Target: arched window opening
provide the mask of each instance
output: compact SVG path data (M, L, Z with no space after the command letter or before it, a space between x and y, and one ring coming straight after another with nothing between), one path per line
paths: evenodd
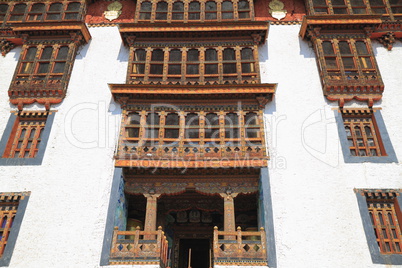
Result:
M170 113L166 116L165 121L165 133L164 137L167 139L177 139L179 138L180 122L179 115L175 113ZM171 140L166 140L169 141L173 141Z
M155 18L157 20L167 20L168 3L163 1L157 3Z
M200 3L196 1L191 1L189 5L188 20L200 20L200 15L201 11L200 7Z
M236 58L234 49L230 48L226 48L223 52L223 73L225 74L234 73L238 72L236 70Z
M219 116L215 113L208 113L205 118L205 140L206 144L209 144L215 146L220 143L219 142L220 137L219 128Z
M198 114L194 113L190 113L186 116L185 120L186 132L185 131L186 137L186 139L199 139L199 118Z
M230 1L223 1L222 4L222 19L224 20L228 19L232 19L234 18L233 13L233 3Z
M61 20L61 14L63 7L62 3L52 3L49 8L46 16L46 20Z
M140 15L139 19L142 20L149 20L151 19L152 3L148 1L144 1L146 2L141 3L140 11Z
M238 13L239 19L246 19L250 18L250 7L249 2L245 0L242 0L238 2Z
M45 10L45 5L42 3L36 3L34 4L33 4L28 14L27 20L32 21L39 21L43 18L43 14Z
M11 12L9 20L12 21L22 21L26 10L27 6L26 4L16 4L13 8Z
M174 1L172 8L172 20L183 20L184 18L184 6L183 2L179 1L175 2Z
M176 75L181 74L181 68L182 52L178 49L174 49L170 51L169 56L168 70L168 74L174 74Z
M217 55L217 51L214 49L207 49L205 52L205 74L218 74L218 68Z
M212 1L209 1L205 3L205 20L216 20L217 18L217 5L216 3Z

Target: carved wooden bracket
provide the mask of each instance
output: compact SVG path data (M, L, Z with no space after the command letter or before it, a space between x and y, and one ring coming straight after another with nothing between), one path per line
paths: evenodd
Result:
M261 42L262 38L260 34L252 34L251 36L253 39L254 44L259 45Z
M389 32L380 37L378 39L379 42L390 51L392 49L393 45L394 44L396 40L395 39L395 34L393 32Z
M14 45L12 42L5 40L0 40L0 45L1 53L3 57L11 50L15 47L15 43Z

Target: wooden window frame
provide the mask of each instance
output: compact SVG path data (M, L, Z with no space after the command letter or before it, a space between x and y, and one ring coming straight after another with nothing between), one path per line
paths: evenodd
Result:
M57 43L58 44L51 44L46 41L38 44L25 44L22 49L20 57L10 88L10 90L17 90L21 88L25 90L37 89L41 90L52 89L58 89L63 90L68 83L77 48L76 44L70 41ZM43 59L42 57L44 49L52 47L52 53L50 58ZM63 47L69 47L65 58L59 58L59 54ZM36 48L36 52L34 56L27 59L29 50L31 48ZM40 65L48 64L47 72L40 72ZM59 72L54 72L57 66L63 66L63 70ZM31 66L25 70L24 71L25 66Z
M122 119L121 138L119 145L119 153L128 154L146 154L167 155L173 153L183 154L200 153L214 154L225 152L225 154L240 152L265 154L264 128L262 116L262 110L241 110L235 111L217 110L205 111L201 110L193 111L182 110L178 111L156 111L146 109L142 110L130 111L125 111ZM166 117L172 113L176 113L179 117L179 125L166 125ZM248 126L244 117L249 113L255 113L256 117L256 124ZM237 125L227 125L226 115L235 113L237 116ZM146 124L148 116L155 112L159 118L159 124ZM178 130L178 138L165 138L166 128ZM130 116L133 114L140 115L140 124L130 124ZM208 124L207 120L208 114L215 114L218 119L213 125ZM190 125L190 121L187 121L189 114L198 116L198 124ZM231 131L233 128L238 128L237 138L226 136L227 131ZM249 128L256 131L257 136L252 138L247 138L245 134ZM189 129L198 131L198 137L190 137L186 134ZM148 138L146 132L150 129L159 135L153 138ZM134 137L129 135L130 129L138 128L138 134ZM212 129L213 133L217 133L216 136L208 138L207 133L207 129Z
M47 113L30 113L26 115L19 116L15 122L7 145L2 157L5 158L35 158L39 150L39 145L42 141L42 138L46 123L47 117Z
M168 5L166 11L161 13L166 14L166 19L162 19L158 18L161 12L157 10L157 4L165 0L141 0L137 2L137 6L135 14L135 22L152 22L150 23L159 22L184 22L184 23L197 21L204 22L213 21L213 22L245 20L246 21L254 21L254 8L253 1L247 0L248 4L248 9L238 9L238 1L234 0L225 0L232 3L232 10L228 11L221 10L223 1L211 0L179 0L166 2ZM173 11L173 5L178 2L183 2L183 11ZM190 2L198 2L200 5L200 10L190 11ZM216 10L206 10L206 4L208 1L214 2L216 6ZM142 9L144 1L151 3L151 10L146 10ZM174 19L173 14L179 14L183 14L181 19ZM198 18L194 19L190 19L190 14L198 14ZM225 18L224 13L231 13L233 18ZM208 18L208 14L215 14L214 18ZM241 15L239 14L247 14L247 16Z
M131 47L130 55L130 59L128 67L127 83L132 84L180 84L184 85L197 83L201 85L212 84L218 82L219 84L230 83L259 83L260 79L258 61L258 46L249 44L251 45L216 47L206 45L204 46L190 46L192 47L182 46L159 47L153 46L139 46ZM226 49L233 49L235 52L235 60L223 60L223 51ZM181 61L170 62L170 53L174 50L181 50ZM190 50L198 50L198 61L189 61L187 56ZM169 74L169 65L180 65L181 74ZM247 48L251 49L252 53L252 59L242 59L241 51ZM206 52L211 49L216 51L216 60L210 61L206 60ZM224 73L224 64L230 64L235 65L236 70L232 73ZM198 74L187 74L188 65L198 65ZM243 73L242 64L249 64L253 66L250 69L255 71L250 73ZM136 50L146 51L145 60L136 58ZM153 56L156 49L163 52L163 56L158 60L154 60ZM207 65L216 65L216 72L208 73ZM145 65L144 69L144 73L138 73L139 65ZM160 73L154 73L157 64Z
M8 5L7 11L0 13L0 15L3 19L0 18L0 25L3 24L3 26L10 23L19 22L43 22L66 21L82 21L84 17L83 14L85 14L86 6L85 1L62 1L58 2L19 2L1 3ZM14 13L14 7L19 4L23 4L26 6L24 12ZM50 11L51 4L56 4L58 3L62 5L60 11ZM32 7L37 4L44 4L44 9L41 11L32 11ZM79 3L78 9L74 10L68 10L69 6L75 3ZM48 19L49 14L60 14L60 18L56 19ZM11 20L11 17L17 15L22 18ZM72 14L76 14L75 18L66 18Z
M382 83L379 71L372 48L370 38L329 38L323 37L315 41L316 51L318 51L318 58L321 75L325 82L329 84L333 83L340 84L338 83L348 84L361 82L362 85L367 84L368 81L377 81L378 83ZM357 49L356 44L362 42L364 43L367 53L363 54L359 54ZM345 42L349 45L350 53L342 53L340 46L340 44L344 44ZM324 43L331 44L334 54L329 54L325 52ZM334 58L336 62L336 68L331 68L327 63L327 59ZM352 59L355 68L349 68L345 66L345 59ZM368 68L362 64L362 59L370 60L371 68Z
M402 223L402 216L398 202L396 198L382 199L371 198L366 200L370 216L378 245L380 249L381 254L402 254L402 232L401 228L400 223Z
M9 166L32 165L41 165L43 160L55 115L55 111L21 111L17 112L12 112L0 142L0 166ZM24 138L19 141L19 136L22 127L26 125L20 125L21 122L28 124L30 129L26 129ZM29 130L35 128L33 127L41 128L41 132L35 131L35 135L31 137L29 135ZM19 158L18 151L26 149L24 155ZM27 148L28 142L32 142L30 148ZM21 142L21 146L17 146L17 142ZM37 120L38 124L34 125Z
M383 156L387 156L384 147L378 127L376 123L374 115L371 113L364 113L360 114L343 114L344 126L349 145L349 149L352 156L362 157ZM366 128L369 128L370 134L367 133ZM355 131L357 127L360 131Z
M3 237L0 241L0 267L7 266L10 264L11 259L18 235L20 227L22 222L29 198L31 192L18 192L8 193L4 192L0 194L0 234L1 232Z
M369 2L371 0L360 0L360 3L353 3L352 0L344 0L344 5L336 5L335 2L340 0L308 0L307 3L308 7L309 15L314 15L327 14L331 15L346 14L359 14L378 15L389 16L389 19L393 21L399 19L400 19L402 11L402 5L398 5L392 4L390 0L379 0L383 3L380 5L375 5ZM342 8L345 12L342 13L336 12L336 10ZM384 10L381 12L377 12L374 10L382 8ZM401 12L399 13L393 11L397 11L401 10ZM326 11L323 10L326 9Z

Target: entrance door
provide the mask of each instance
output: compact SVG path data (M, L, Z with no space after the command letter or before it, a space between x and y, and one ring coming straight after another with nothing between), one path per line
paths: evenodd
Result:
M188 263L189 259L189 251L191 247L191 262L190 264L191 268L208 268L210 261L210 243L209 239L180 239L179 246L179 268L187 268L189 267Z

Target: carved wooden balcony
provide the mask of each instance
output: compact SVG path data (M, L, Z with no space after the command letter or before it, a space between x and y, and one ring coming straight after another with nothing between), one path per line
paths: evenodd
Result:
M264 228L261 228L260 231L242 231L239 226L236 232L232 232L218 231L217 227L214 228L213 251L213 255L214 265L238 265L267 266L266 238Z
M168 243L160 226L157 231L151 232L140 231L139 227L134 231L119 231L117 226L115 227L113 235L110 257L110 264L113 265L144 264L155 264L161 267L166 267L167 261L167 257Z

